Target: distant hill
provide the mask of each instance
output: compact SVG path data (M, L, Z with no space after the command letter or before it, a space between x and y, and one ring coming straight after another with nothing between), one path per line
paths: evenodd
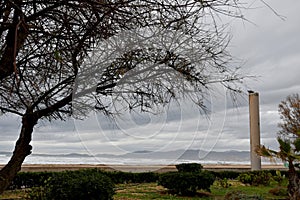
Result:
M201 160L218 161L229 161L227 160L239 162L244 161L249 161L250 157L250 153L247 151L226 151L222 152L212 151L208 152L203 150L174 150L176 151L158 152L150 152L146 151L144 152L140 152L128 153L120 156L118 157L127 158L146 158L144 157L155 159L172 159L189 160L193 160L197 161Z
M135 159L141 158L141 159L145 158L150 159L173 159L197 161L211 161L222 162L229 161L242 162L249 161L250 159L250 153L247 151L226 151L222 152L214 151L210 151L210 152L202 150L176 150L172 151L167 151L163 152L157 151L136 151L131 153L127 153L122 155L104 154L97 154L96 157L111 158L126 158Z
M194 150L192 149L188 150L184 150L180 150L168 151L163 152L157 151L138 151L121 155L105 154L101 154L93 155L76 153L62 154L33 154L30 156L43 157L51 157L84 158L93 157L95 156L99 158L125 159L140 159L138 158L145 159L143 158L152 159L167 159L195 161L207 161L224 162L228 161L239 162L246 162L250 160L250 153L247 151L226 151L222 152L214 151ZM10 157L12 153L10 152L0 152L0 156Z

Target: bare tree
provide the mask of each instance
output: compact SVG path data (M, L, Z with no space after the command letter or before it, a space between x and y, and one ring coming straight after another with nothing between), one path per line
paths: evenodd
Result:
M0 109L1 113L12 113L22 117L22 128L12 156L8 163L0 172L0 194L4 191L20 169L25 157L31 153L32 148L30 144L34 127L40 119L53 120L59 119L63 120L72 115L83 116L89 108L110 115L122 108L134 109L139 108L143 111L151 111L157 107L166 105L172 100L187 95L195 101L199 106L204 108L203 99L212 84L220 84L235 92L239 92L237 85L242 79L237 73L236 69L230 67L231 56L227 53L226 49L229 39L225 26L217 21L218 17L222 15L241 18L239 1L235 0L197 1L193 0L175 1L129 0L125 1L93 0L69 1L70 0L52 1L2 0L0 6ZM116 106L116 101L121 103Z
M282 121L279 125L281 129L278 133L278 137L277 139L279 143L279 151L275 151L267 148L263 146L258 150L258 154L271 159L278 158L285 162L287 162L289 166L289 179L288 192L290 199L295 200L300 199L300 180L296 168L299 168L300 154L300 99L299 94L294 94L287 97L285 101L282 101L279 105L279 109L280 117Z

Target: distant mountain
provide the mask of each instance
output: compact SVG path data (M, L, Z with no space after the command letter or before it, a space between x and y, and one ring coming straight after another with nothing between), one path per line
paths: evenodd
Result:
M250 152L246 151L226 151L222 152L212 151L208 152L199 150L188 150L184 152L184 153L180 158L180 159L195 160L200 160L219 161L229 161L227 160L234 161L249 161L250 159Z
M93 155L76 153L62 154L33 154L30 156L47 157L68 157L72 158L72 157L76 158L93 157L95 156L99 158L126 159L140 159L138 158L145 159L143 158L152 159L157 159L178 160L201 161L209 161L224 162L229 161L242 162L250 160L250 153L247 151L227 151L221 152L215 151L195 150L191 149L189 150L185 150L179 149L181 150L167 151L163 152L157 151L137 151L120 155L106 154L101 154ZM12 153L10 152L0 152L0 155L7 157L10 157Z
M13 154L10 152L0 152L0 155L3 156L11 156Z
M62 154L42 154L35 153L31 154L31 156L44 157L90 157L93 155L83 154L76 153ZM12 152L0 152L0 155L9 156L13 155L12 154Z
M250 157L250 153L247 151L223 151L225 152L210 151L210 152L202 150L174 150L176 151L158 152L151 152L149 151L129 153L122 155L121 155L117 157L126 158L145 158L145 157L149 159L173 159L186 160L190 160L201 161L199 160L219 161L221 161L219 162L231 160L229 161L249 161Z

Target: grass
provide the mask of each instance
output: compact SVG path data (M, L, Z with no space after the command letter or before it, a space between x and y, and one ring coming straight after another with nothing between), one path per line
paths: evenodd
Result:
M142 200L157 199L186 200L200 199L207 200L223 200L225 195L229 193L237 192L242 193L248 195L258 195L263 199L270 200L272 199L276 200L283 199L287 199L287 196L275 196L269 193L269 191L277 186L277 184L272 182L270 186L248 186L243 184L236 180L231 180L227 182L231 185L227 188L223 188L217 180L211 188L211 193L204 191L198 191L198 195L195 197L182 197L174 195L168 193L166 189L161 186L158 186L157 183L152 183L130 184L118 184L116 187L116 193L114 196L114 200ZM16 190L12 191L5 191L5 193L0 196L0 199L23 199L26 195L26 190Z
M250 196L256 195L261 197L264 199L275 199L273 200L280 199L285 199L288 197L286 196L275 196L268 192L271 190L277 187L277 183L272 183L268 186L251 186L245 185L240 182L236 180L232 180L228 182L231 186L227 187L229 188L224 188L219 185L217 180L211 188L211 191L214 197L224 197L226 194L234 192L240 192L246 194Z
M115 200L138 200L159 199L165 199L182 200L203 199L223 200L226 194L236 192L245 194L249 196L254 196L254 195L262 197L262 199L271 200L287 199L287 196L275 196L269 193L270 190L276 187L276 184L272 184L269 186L247 186L235 180L231 180L233 181L229 181L230 187L226 188L221 187L217 180L211 188L211 193L203 191L199 191L197 197L182 197L174 195L168 194L167 190L160 186L155 183L131 184L121 184L117 186L116 193L114 197Z
M0 195L0 199L25 199L26 194L27 196L27 191L29 191L24 189L21 189L17 190L8 190L4 192L4 193Z
M117 186L116 195L115 193L114 200L136 200L163 199L184 200L199 199L199 195L201 195L201 193L196 197L181 197L174 195L168 194L167 190L165 189L161 186L159 186L155 183L144 183L140 184L121 184Z

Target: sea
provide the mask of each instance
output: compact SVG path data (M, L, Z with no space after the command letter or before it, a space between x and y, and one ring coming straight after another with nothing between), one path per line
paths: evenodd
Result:
M195 154L200 152L198 151L191 151L179 156L172 156L175 152L165 152L160 154L158 153L152 154L148 152L140 153L134 153L122 155L111 155L107 154L103 155L72 154L61 155L41 154L33 154L26 157L24 164L89 164L96 165L100 164L109 165L173 165L183 163L199 163L205 165L250 165L249 152L238 152L234 151L224 152L215 152L208 154L205 158L200 158ZM0 152L0 164L6 164L9 160L12 154L7 152L3 153ZM262 159L262 164L284 165L281 161L272 162L266 159Z

